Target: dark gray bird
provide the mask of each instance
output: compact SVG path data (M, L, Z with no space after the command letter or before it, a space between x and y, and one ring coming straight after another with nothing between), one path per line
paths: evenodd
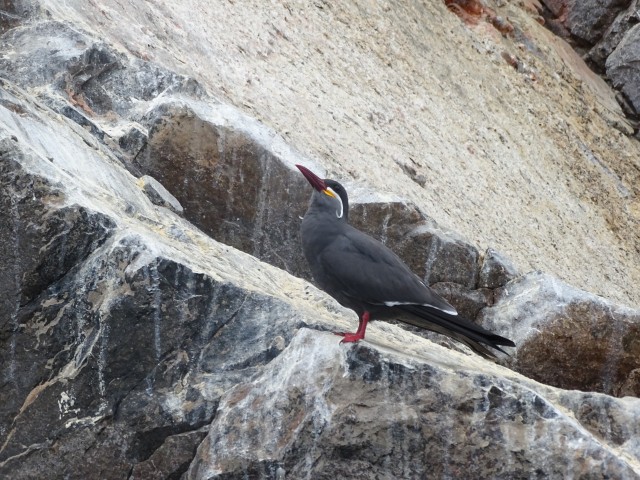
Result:
M380 319L393 319L425 329L441 333L465 344L483 357L490 358L496 357L485 345L505 353L499 346L516 346L512 341L491 332L457 315L455 308L422 282L395 253L378 241L348 224L349 206L347 192L341 184L333 180L322 179L303 166L296 165L314 189L309 207L301 223L302 247L313 276L318 285L342 305L355 311L359 317L359 325L356 333L337 333L344 337L342 342L356 342L364 338L368 321Z

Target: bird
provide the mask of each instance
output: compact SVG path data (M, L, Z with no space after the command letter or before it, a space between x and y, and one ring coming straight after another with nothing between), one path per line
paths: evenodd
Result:
M395 320L445 335L466 345L482 357L496 359L496 354L487 347L506 353L500 346L515 347L514 342L490 331L459 315L454 307L427 285L387 246L349 224L349 201L345 188L335 180L321 178L302 165L295 164L313 188L308 208L302 219L300 231L303 252L316 284L343 306L356 312L359 318L359 324L356 332L335 332L343 338L340 343L353 343L364 339L368 322L375 320Z

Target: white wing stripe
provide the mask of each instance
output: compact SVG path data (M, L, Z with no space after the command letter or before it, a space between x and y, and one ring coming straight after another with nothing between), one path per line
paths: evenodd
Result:
M453 315L457 315L457 311L456 310L440 308L434 305L428 304L420 304L413 302L386 301L388 302L384 302L385 307L386 306L391 307L402 305L419 305L434 308L442 311L449 314Z

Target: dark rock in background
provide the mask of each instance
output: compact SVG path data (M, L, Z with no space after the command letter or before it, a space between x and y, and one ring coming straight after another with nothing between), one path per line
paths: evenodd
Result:
M605 73L606 69L605 65L607 59L621 42L631 28L640 21L640 13L637 0L633 0L627 9L619 13L618 15L602 36L589 52L587 59L596 67L597 71Z
M548 9L547 20L562 26L565 30L578 45L594 45L613 22L618 14L629 6L632 0L542 0L543 5Z
M515 278L519 275L517 270L510 260L500 253L489 247L484 255L479 273L479 277L478 286L482 288L488 288L493 289L504 286L507 283Z
M311 277L300 248L299 229L300 218L306 210L311 191L306 181L293 166L291 158L283 157L289 152L275 153L270 144L275 134L251 119L224 105L201 105L185 102L169 102L159 106L148 113L149 135L147 143L135 159L135 166L142 172L156 178L176 197L183 207L185 217L213 238L246 252L298 276Z
M606 67L607 75L611 80L615 88L619 88L634 109L636 113L640 112L640 25L636 25L631 28L609 56L606 61Z
M138 125L134 125L118 138L118 144L122 150L123 150L128 154L130 159L135 158L145 145L148 139L147 133Z
M640 11L637 0L609 0L603 1L591 0L587 1L567 0L542 0L548 10L546 18L547 24L553 32L569 41L577 51L583 53L585 58L597 72L604 74L614 87L624 96L618 99L624 112L632 119L636 119L640 110L640 99L638 93L640 82L640 71L637 66L638 54L638 30L636 25L640 19Z
M505 364L517 371L540 382L561 388L600 392L617 396L632 395L637 396L640 389L638 372L640 367L640 315L637 311L614 305L601 298L573 288L552 277L539 273L533 273L521 277L509 283L497 292L494 306L482 311L480 319L484 326L500 332L515 341L518 347L514 354L505 360Z

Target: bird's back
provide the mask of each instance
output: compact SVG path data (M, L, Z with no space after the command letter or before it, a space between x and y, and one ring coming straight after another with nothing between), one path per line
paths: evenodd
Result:
M327 228L327 222L309 222L309 224L321 224L326 227L320 231L315 231L303 221L302 233L304 250L315 279L321 287L344 305L357 311L364 309L376 311L388 306L405 303L420 304L428 304L454 314L455 309L427 287L422 282L397 255L382 243L345 222L331 222L335 224Z

